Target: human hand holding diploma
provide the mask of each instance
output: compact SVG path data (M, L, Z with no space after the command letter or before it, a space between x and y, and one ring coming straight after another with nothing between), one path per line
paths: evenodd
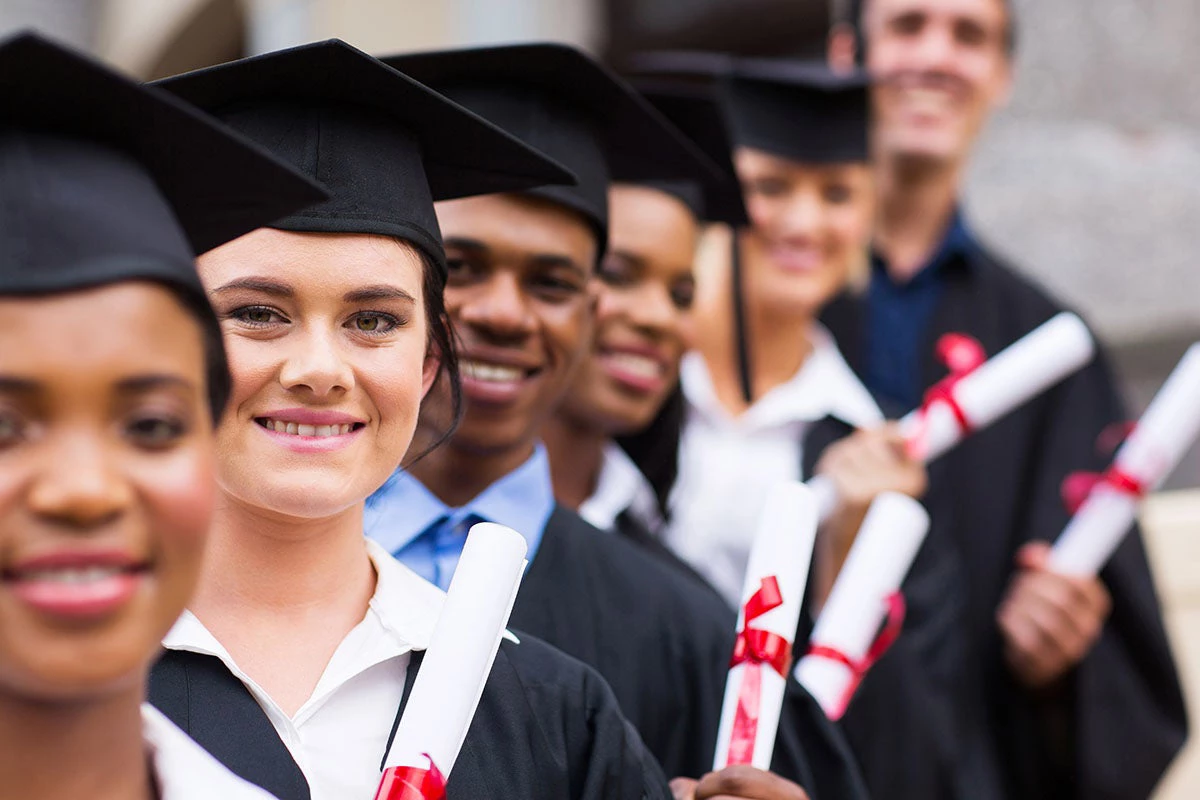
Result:
M913 456L927 463L942 455L972 433L988 426L1051 387L1089 362L1094 355L1095 343L1085 324L1076 315L1064 312L1059 314L986 361L977 343L965 336L951 334L939 341L939 354L950 368L950 375L929 390L921 407L911 412L900 421L900 427ZM837 488L826 478L817 475L808 482L817 494L822 522L833 513L838 503Z
M1128 438L1116 453L1113 464L1107 472L1098 476L1081 476L1091 484L1082 504L1055 543L1047 567L1063 575L1084 577L1097 574L1114 552L1135 521L1138 507L1145 494L1157 488L1175 468L1200 432L1200 344L1193 344L1170 375Z
M791 641L797 630L817 528L817 507L809 489L797 481L777 484L768 494L748 563L734 655L727 681L713 769L719 771L731 765L748 764L761 770L769 770L791 663Z
M445 796L445 787L480 700L513 607L526 563L527 543L521 535L509 528L482 522L471 528L442 610L388 755L376 800L436 800Z
M920 503L904 495L890 492L879 495L872 505L814 628L809 651L796 666L795 676L834 721L841 718L867 670L898 634L903 621L903 605L898 591L929 529L929 516ZM887 628L880 637L880 627L889 616Z

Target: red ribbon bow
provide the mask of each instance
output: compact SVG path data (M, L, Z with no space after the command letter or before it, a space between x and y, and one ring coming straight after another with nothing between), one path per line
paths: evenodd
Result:
M1083 471L1070 473L1064 480L1060 490L1064 505L1071 515L1075 515L1098 487L1106 486L1116 492L1129 495L1136 500L1144 499L1150 488L1141 480L1114 464L1102 473ZM1099 436L1097 442L1097 452L1108 454L1114 453L1136 429L1136 423L1120 423L1106 427Z
M1064 503L1069 513L1073 515L1077 513L1092 493L1100 486L1106 486L1119 493L1127 494L1135 499L1142 499L1147 493L1149 488L1138 479L1114 465L1104 473L1078 472L1068 475L1061 488Z
M833 709L826 709L830 718L835 721L841 718L862 681L871 668L884 656L901 634L906 613L906 605L902 593L896 592L885 598L887 613L885 625L864 657L860 660L853 659L838 649L820 644L812 644L809 648L807 655L826 659L842 664L850 670L852 678L843 695Z
M909 452L914 459L923 460L928 451L929 415L934 406L941 404L950 410L964 436L974 431L974 426L960 405L955 393L958 384L986 362L986 355L983 346L974 338L962 333L947 333L938 340L935 351L937 359L948 368L949 374L927 390L923 399L918 430L909 442Z
M726 765L747 764L752 763L759 718L761 699L762 666L768 666L785 678L791 663L791 643L779 634L749 626L752 621L783 604L783 600L776 577L770 576L763 579L759 588L746 602L743 609L744 618L742 630L738 634L730 667L746 664L748 668L743 673Z
M431 762L428 769L406 766L386 768L384 771L374 800L444 800L446 792L446 779L428 754L422 754Z

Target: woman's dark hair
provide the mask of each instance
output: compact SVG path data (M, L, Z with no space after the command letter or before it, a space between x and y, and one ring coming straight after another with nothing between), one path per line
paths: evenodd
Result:
M643 430L634 434L618 437L616 440L643 473L654 491L660 512L664 520L669 518L668 500L679 473L678 451L686 410L686 406L681 387L677 386L667 399L654 420Z
M411 248L420 255L423 267L423 286L424 304L428 325L428 347L439 354L439 368L433 384L435 388L445 377L451 410L450 419L444 430L436 432L430 444L406 462L405 467L410 466L440 446L452 436L461 421L464 411L461 377L458 359L458 350L451 323L445 307L444 292L446 279L443 268L437 265L422 251L403 240L398 240L406 247ZM426 399L440 396L432 389Z

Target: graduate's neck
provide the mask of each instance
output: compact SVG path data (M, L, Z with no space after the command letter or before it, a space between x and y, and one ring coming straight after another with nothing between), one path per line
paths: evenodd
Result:
M74 800L81 798L100 800L149 800L155 796L148 755L143 739L141 710L142 684L139 680L131 688L95 701L58 703L32 702L0 691L0 796L33 800Z
M878 169L878 183L880 195L880 211L875 237L875 247L884 258L890 277L897 282L907 282L927 264L945 236L958 201L960 183L964 165L956 162L930 163L895 158L882 160Z
M559 412L543 427L542 438L548 453L555 496L558 501L575 511L595 493L603 463L605 445L611 440L606 432L598 427L576 419L564 412Z
M748 245L748 237L744 234L739 238L745 284L745 331L751 369L751 385L754 400L793 378L811 354L811 332L815 317L811 311L777 305L756 291L751 277L756 273L752 259L768 257ZM749 408L742 389L735 317L729 292L706 295L704 308L698 308L697 317L706 320L697 335L697 349L704 358L718 399L727 412L737 417Z
M493 484L517 469L533 455L537 443L536 439L509 444L495 449L476 447L456 436L409 467L408 471L436 497L451 508L458 508L466 505Z
M215 515L200 586L190 608L201 618L224 614L234 609L249 610L269 615L305 614L310 609L362 604L363 614L374 587L374 572L367 554L363 530L363 503L358 504L329 517L310 519L283 516L248 505L228 495L222 495Z

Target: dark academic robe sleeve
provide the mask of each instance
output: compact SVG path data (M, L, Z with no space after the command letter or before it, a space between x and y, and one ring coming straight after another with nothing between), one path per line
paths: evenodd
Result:
M482 798L533 798L537 800L670 800L670 790L653 756L648 753L634 728L622 716L610 689L593 670L530 636L522 635L521 644L503 642L447 787L447 800L478 800ZM153 666L148 697L154 705L234 773L274 794L280 800L308 800L311 794L305 778L254 697L218 658L197 653L169 651ZM416 652L410 664L402 704L396 711L393 736L424 653Z
M987 748L970 754L979 785L1008 797L1089 800L1145 800L1181 747L1187 732L1185 707L1140 533L1136 527L1100 575L1113 597L1114 609L1099 642L1053 697L1036 696L1019 686L1005 665L995 614L1013 574L1015 552L1029 540L1053 541L1069 518L1060 498L1061 483L1072 470L1103 469L1111 456L1098 454L1096 444L1102 430L1125 417L1104 354L1096 361L1048 392L959 446L930 467L930 490L926 500L936 527L949 527L964 558L971 594L966 637L971 648L968 723L974 727L971 736L987 738ZM934 341L942 334L959 330L977 337L991 356L1062 310L1042 291L979 249L947 273L946 289L929 332L923 382L929 386L945 374L932 358ZM851 360L862 362L863 303L843 298L825 319Z
M630 719L669 777L698 777L711 770L727 673L735 636L736 616L710 588L629 540L595 529L571 511L556 509L523 583L511 620L514 626L532 633L595 668L613 688L623 713ZM796 731L778 738L773 770L805 787L813 800L847 800L864 797L861 780L843 740L799 685L788 691L781 728Z

